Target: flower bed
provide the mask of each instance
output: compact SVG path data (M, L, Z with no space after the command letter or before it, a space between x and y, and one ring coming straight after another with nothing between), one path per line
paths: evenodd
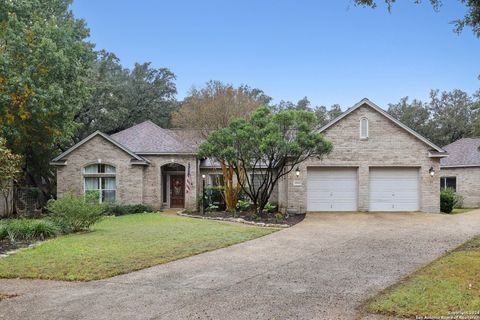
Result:
M196 218L242 223L246 224L264 227L283 228L287 228L300 222L304 219L305 215L292 215L282 216L284 219L280 220L278 214L276 219L275 214L271 214L259 216L257 216L252 212L238 212L233 215L232 213L224 211L206 212L202 215L201 213L195 212L189 212L184 210L177 213L178 215Z

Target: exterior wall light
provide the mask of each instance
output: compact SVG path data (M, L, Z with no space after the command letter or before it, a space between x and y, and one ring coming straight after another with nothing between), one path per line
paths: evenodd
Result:
M297 167L295 173L297 178L298 176L299 178L300 172L300 171L299 167Z
M429 173L432 178L435 174L435 171L433 167L430 167L429 172Z

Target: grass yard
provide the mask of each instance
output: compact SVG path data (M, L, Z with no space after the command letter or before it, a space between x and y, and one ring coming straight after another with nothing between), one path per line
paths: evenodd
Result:
M15 255L0 259L0 278L31 278L79 281L86 281L100 279L141 269L242 242L269 234L277 230L272 229L225 223L215 221L169 216L162 216L157 213L128 215L119 217L107 217L93 227L92 232L66 235L45 242L39 246L21 251Z
M457 214L469 212L475 210L479 208L454 208L452 212L452 214Z
M365 310L372 313L377 313L407 317L422 316L451 316L451 312L480 312L480 235L456 249L414 273L399 283L395 285L368 302Z

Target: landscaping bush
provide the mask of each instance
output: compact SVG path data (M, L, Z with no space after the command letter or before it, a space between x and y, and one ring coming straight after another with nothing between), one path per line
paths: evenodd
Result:
M280 213L276 213L274 216L275 222L278 223L282 223L284 219L284 216Z
M264 208L264 212L271 213L273 213L276 209L276 205L273 204L269 202L267 202Z
M42 240L51 237L56 236L60 232L59 227L52 222L44 219L9 219L0 221L0 240L9 239L13 243L19 240Z
M105 212L106 215L112 215L119 216L129 214L131 214L149 212L153 212L153 210L150 206L142 204L124 205L115 204L110 204Z
M238 200L236 207L238 211L245 211L249 209L251 205L249 201L245 200Z
M77 232L79 231L88 230L90 226L99 221L102 217L107 208L107 205L95 203L88 197L80 196L76 196L70 193L68 193L56 200L50 200L47 205L47 209L50 213L50 219L60 228L63 233ZM95 197L95 194L90 196Z
M208 212L213 212L218 211L219 207L219 206L213 204L209 204L207 208L205 209L207 213Z
M463 208L463 200L464 200L463 196L457 193L455 193L454 208Z
M210 206L214 206L218 208L211 211L222 211L226 209L226 205L223 196L223 192L224 188L221 186L207 186L206 185L204 195L203 208L207 211ZM197 205L200 211L201 210L202 204L202 196L200 193L197 201Z
M440 198L440 208L441 212L447 213L451 213L454 207L455 201L455 193L453 189L448 188L446 189L441 191Z

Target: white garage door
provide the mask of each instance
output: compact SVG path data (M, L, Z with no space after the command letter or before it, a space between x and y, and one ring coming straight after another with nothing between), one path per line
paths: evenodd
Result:
M309 168L307 180L307 211L357 211L357 168Z
M419 182L418 169L414 168L371 168L370 171L370 211L417 211L419 208Z

